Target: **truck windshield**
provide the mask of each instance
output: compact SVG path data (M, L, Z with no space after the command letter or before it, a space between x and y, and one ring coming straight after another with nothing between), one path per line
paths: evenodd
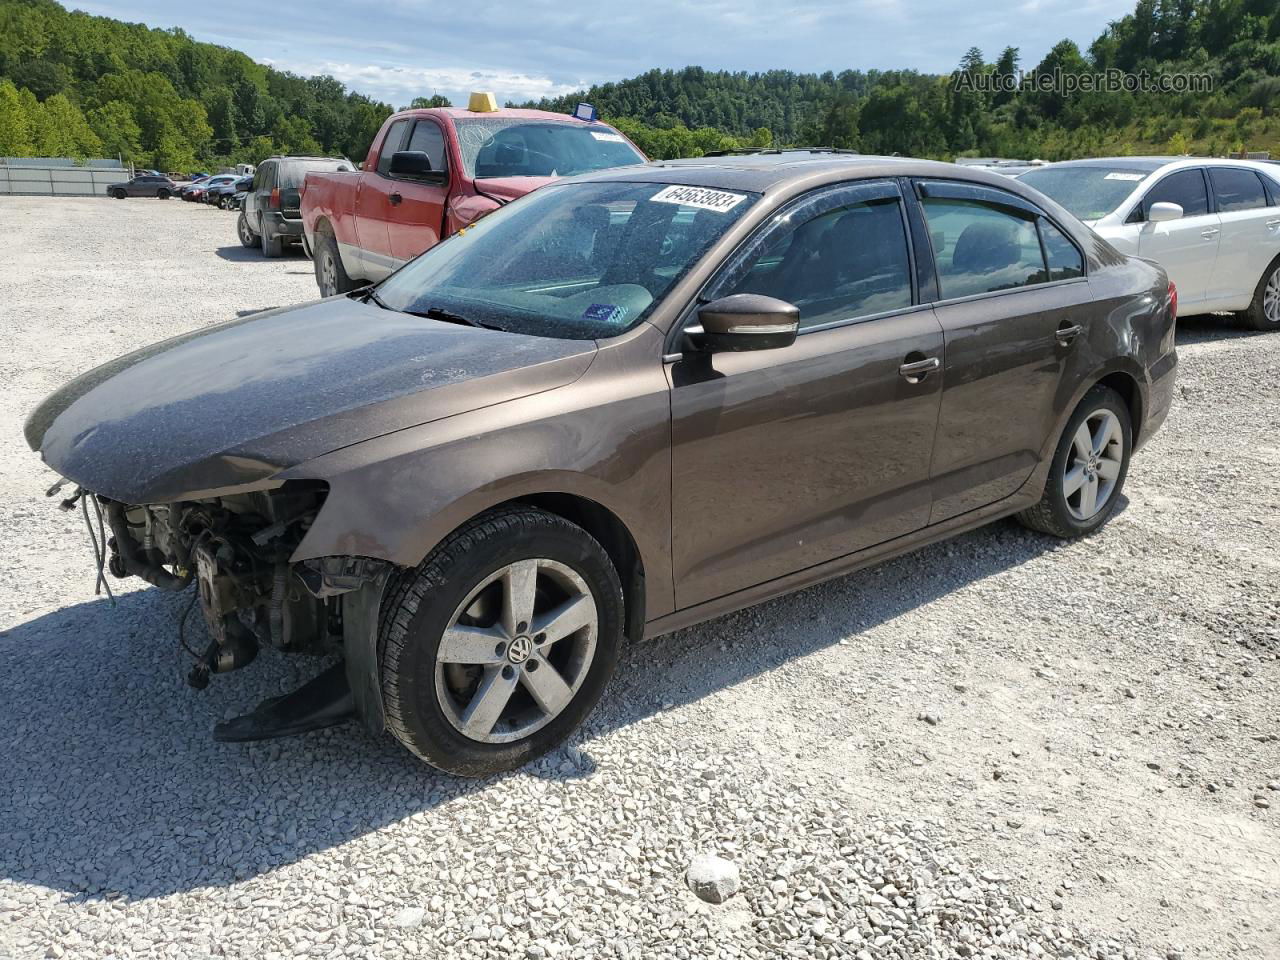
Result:
M572 182L544 187L495 212L418 257L376 288L377 303L391 309L527 334L568 339L604 339L621 333L642 322L672 287L759 198L753 193L642 182Z
M457 134L466 174L473 178L568 176L621 166L643 163L645 159L621 134L603 123L536 121L500 118L456 119Z

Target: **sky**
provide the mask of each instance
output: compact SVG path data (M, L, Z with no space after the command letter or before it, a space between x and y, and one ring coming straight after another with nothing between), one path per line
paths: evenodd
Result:
M904 68L949 73L971 45L979 47L991 62L1007 44L1020 47L1023 68L1033 67L1061 38L1073 39L1084 50L1107 24L1133 10L1134 0L1006 0L997 3L947 2L940 0L754 0L687 2L664 0L598 0L577 12L551 0L468 2L381 0L376 3L324 0L230 0L186 6L156 0L62 0L70 8L164 28L180 26L196 39L239 49L258 61L305 75L328 73L355 90L400 107L415 97L441 93L462 106L470 90L494 91L500 103L565 94L599 82L624 79L650 69L692 66L740 71L784 69L807 72Z

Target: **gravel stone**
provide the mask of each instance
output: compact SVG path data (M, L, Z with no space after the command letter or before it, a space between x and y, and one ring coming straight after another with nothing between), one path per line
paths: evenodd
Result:
M733 863L713 854L701 854L691 861L686 873L686 880L690 889L702 900L714 904L722 904L738 891L740 880L739 868Z

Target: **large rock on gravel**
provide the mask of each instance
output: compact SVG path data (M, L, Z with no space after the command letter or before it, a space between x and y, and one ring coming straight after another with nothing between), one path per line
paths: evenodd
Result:
M694 858L689 865L686 877L690 889L701 899L709 903L720 904L732 897L739 890L740 878L739 869L734 863L712 854L703 854Z

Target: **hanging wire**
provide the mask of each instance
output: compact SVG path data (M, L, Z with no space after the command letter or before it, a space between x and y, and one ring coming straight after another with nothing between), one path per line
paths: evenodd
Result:
M81 504L82 513L94 552L96 567L95 596L101 595L104 589L112 605L117 603L105 575L106 553L107 547L103 522L102 509L95 496L80 489L78 493ZM96 531L89 514L89 501L92 497L97 521Z

